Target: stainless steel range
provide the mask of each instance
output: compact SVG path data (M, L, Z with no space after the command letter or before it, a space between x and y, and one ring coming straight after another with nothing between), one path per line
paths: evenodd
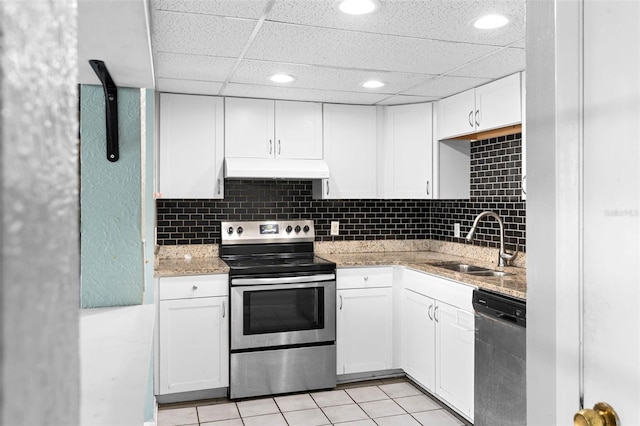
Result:
M335 344L336 292L336 265L315 256L313 250L315 235L313 221L222 222L220 257L230 266L230 395L231 399L336 387L336 348Z

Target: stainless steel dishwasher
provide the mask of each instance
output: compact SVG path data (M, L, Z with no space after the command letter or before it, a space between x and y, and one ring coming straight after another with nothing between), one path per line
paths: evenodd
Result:
M526 301L483 290L475 290L473 296L473 304L476 314L474 403L475 407L474 426L513 426L526 425Z

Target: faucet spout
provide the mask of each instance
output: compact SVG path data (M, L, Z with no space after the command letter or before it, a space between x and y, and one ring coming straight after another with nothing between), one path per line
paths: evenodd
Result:
M514 259L517 255L519 246L516 241L516 247L513 253L508 253L505 248L504 239L505 232L503 220L501 219L499 215L492 211L484 211L477 215L471 228L469 232L466 237L466 241L471 241L475 233L479 222L483 217L487 216L494 217L498 222L500 229L500 247L498 257L498 266L502 267L506 266L508 262Z

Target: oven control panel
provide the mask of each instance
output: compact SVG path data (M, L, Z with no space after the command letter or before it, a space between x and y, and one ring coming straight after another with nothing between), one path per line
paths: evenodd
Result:
M312 220L295 220L291 221L253 221L231 222L221 222L221 244L252 244L286 242L313 242L315 239L315 232L314 225Z

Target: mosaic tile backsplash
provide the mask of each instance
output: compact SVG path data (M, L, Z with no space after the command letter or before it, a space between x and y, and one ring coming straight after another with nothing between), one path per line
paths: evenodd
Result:
M516 242L522 251L526 251L526 202L521 200L520 193L522 154L521 134L471 142L470 200L386 200L372 199L318 200L312 199L312 182L303 180L226 180L224 200L157 199L157 241L159 245L206 244L219 243L220 221L277 219L282 220L313 219L316 227L316 241L391 239L431 239L463 243L465 239L453 237L454 223L460 223L462 237L468 232L476 215L484 210L493 210L503 218L506 230L506 244L511 250ZM499 229L497 221L485 217L478 228L473 243L482 246L499 247ZM340 236L330 236L330 223L333 219L340 221Z

